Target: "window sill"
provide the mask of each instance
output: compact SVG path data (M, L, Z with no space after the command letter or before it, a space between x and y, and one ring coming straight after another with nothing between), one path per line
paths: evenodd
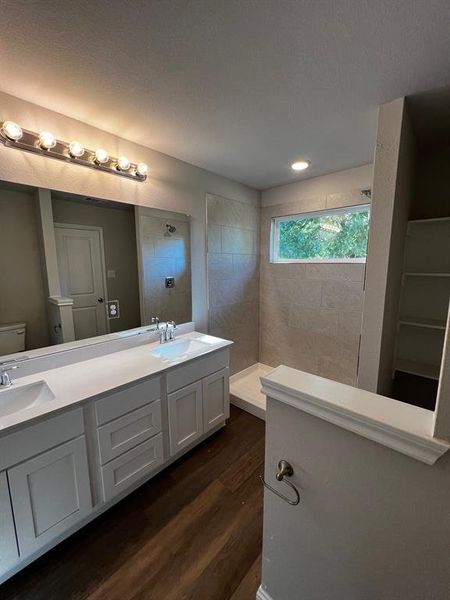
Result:
M296 264L294 263L303 264L362 264L366 263L366 258L343 259L277 259L271 258L270 262L274 264Z

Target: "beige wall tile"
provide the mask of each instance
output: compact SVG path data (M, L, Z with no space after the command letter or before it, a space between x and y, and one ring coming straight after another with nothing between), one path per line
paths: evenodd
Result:
M188 247L187 241L182 238L160 238L155 240L154 245L154 252L156 257L182 258L187 255L190 255L189 245Z
M360 310L350 311L343 311L339 310L338 325L338 330L337 332L339 337L347 338L349 337L358 338L361 333L362 321L362 313Z
M343 383L354 386L356 385L357 375L357 360L346 360L344 357L338 356L333 358L327 357L319 357L318 375Z
M245 280L231 279L225 280L213 280L209 282L209 295L210 307L225 306L229 304L245 302L258 302L259 290L259 283L258 279Z
M361 283L356 282L324 281L322 289L322 299L321 303L323 307L343 309L350 311L356 310L358 311L362 311L363 290Z
M252 279L259 278L259 255L255 254L235 254L227 256L232 256L232 272L234 276L246 279L250 278Z
M366 197L362 194L360 188L355 190L351 190L347 192L336 193L332 194L328 194L326 198L326 208L337 208L356 205L366 204L370 203Z
M208 213L208 223L213 224L238 228L251 229L256 230L259 226L259 208L247 204L213 195L208 195L207 201Z
M252 230L229 227L222 227L222 252L234 254L257 254L256 236L256 232Z
M300 304L292 303L290 307L289 324L292 327L303 329L313 333L327 333L325 334L336 336L338 331L338 311L334 309L323 308L319 306L315 306L311 308L306 307Z
M317 279L325 281L335 280L338 281L352 281L363 282L365 270L365 263L312 263L308 264L304 264L304 277L307 279Z
M209 315L209 319L210 331L220 329L224 331L228 330L237 329L241 330L246 338L250 336L254 336L259 322L259 306L257 302L243 302L220 307L210 308Z
M282 364L294 368L315 374L318 374L318 359L314 356L302 353L299 348L292 348L292 346L286 346L281 351L277 343L266 343L261 352L261 362L270 366L276 367Z
M207 237L208 252L213 253L219 253L222 251L221 236L221 227L217 225L212 224L208 224Z
M233 255L229 254L221 254L208 253L207 259L208 271L208 277L210 281L217 279L228 279L233 277Z

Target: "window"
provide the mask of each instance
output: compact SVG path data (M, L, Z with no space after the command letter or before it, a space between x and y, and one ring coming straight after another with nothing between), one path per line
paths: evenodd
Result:
M349 207L272 218L271 230L271 262L366 262L370 211L369 204Z

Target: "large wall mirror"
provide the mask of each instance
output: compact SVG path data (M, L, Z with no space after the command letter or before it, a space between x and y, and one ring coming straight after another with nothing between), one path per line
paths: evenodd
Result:
M151 325L153 317L183 323L191 320L190 219L187 215L128 204L6 183L0 183L0 253L2 265L0 272L0 357L80 340L90 343L99 341L98 337Z

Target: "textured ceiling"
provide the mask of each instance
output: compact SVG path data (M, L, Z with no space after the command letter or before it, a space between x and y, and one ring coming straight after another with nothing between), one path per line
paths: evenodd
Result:
M450 83L450 0L72 0L0 0L1 27L0 48L0 89L7 92L259 189L372 161L378 104L392 99ZM305 157L312 161L312 167L302 175L292 173L289 166L292 160Z

